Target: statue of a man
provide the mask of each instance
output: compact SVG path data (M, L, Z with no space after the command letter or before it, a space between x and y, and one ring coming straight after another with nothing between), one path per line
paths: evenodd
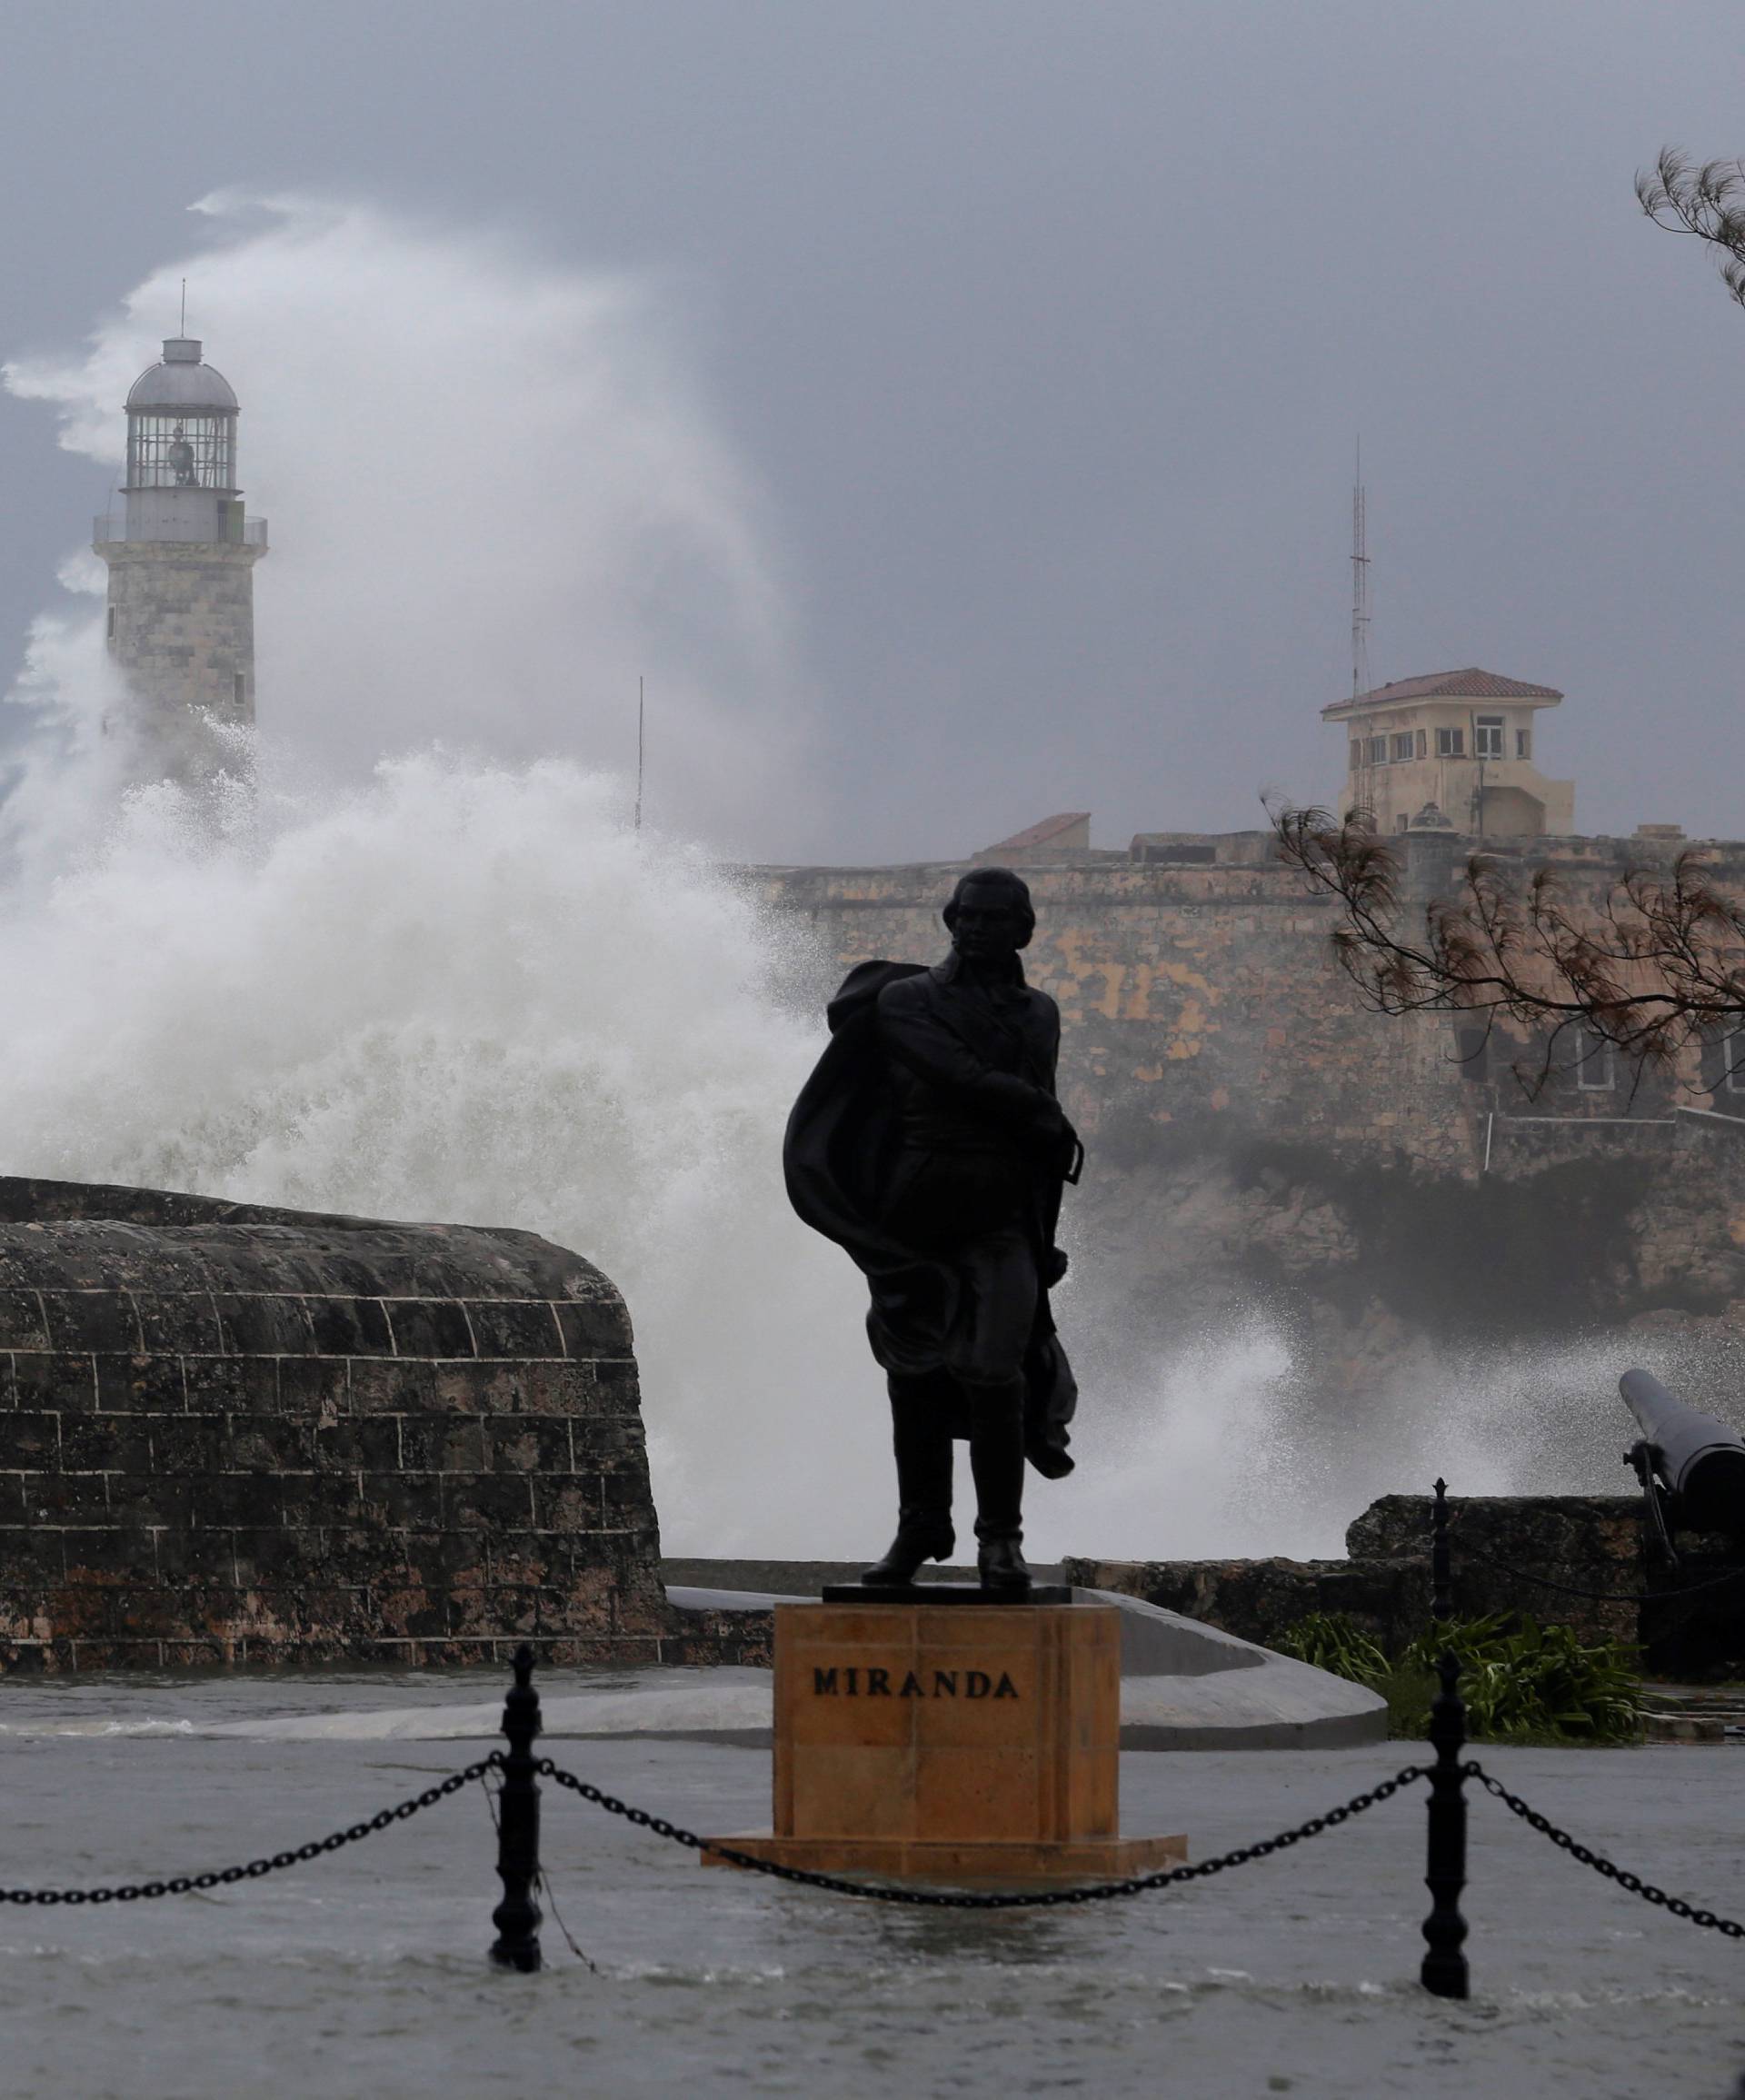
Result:
M174 426L173 440L167 452L167 463L173 473L174 485L179 487L194 485L194 449L186 438L183 425L178 423Z
M936 967L871 961L852 970L828 1010L832 1041L794 1107L783 1149L789 1194L802 1219L847 1249L870 1281L869 1340L889 1383L899 1492L898 1534L885 1556L863 1573L868 1585L908 1585L925 1560L952 1554L952 1440L967 1438L976 1498L978 1562L983 1589L1003 1596L1025 1596L1032 1580L1021 1551L1023 1462L1055 1478L1072 1469L1065 1447L1077 1392L1051 1318L1047 1293L1067 1267L1054 1242L1063 1182L1077 1180L1083 1152L1054 1095L1061 1021L1055 1001L1026 982L1019 957L1035 925L1028 886L1012 871L989 867L962 877L943 912L952 952Z

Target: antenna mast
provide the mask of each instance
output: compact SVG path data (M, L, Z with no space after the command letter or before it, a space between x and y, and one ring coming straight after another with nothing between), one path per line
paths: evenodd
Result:
M1371 688L1368 642L1371 619L1369 567L1366 526L1366 493L1361 476L1360 439L1357 445L1355 475L1352 495L1352 600L1351 621L1352 697L1354 702Z
M643 808L644 765L644 678L639 675L638 732L637 757L637 778L633 828L636 834L640 835Z
M181 281L180 333L185 338L185 325L186 280L184 276Z

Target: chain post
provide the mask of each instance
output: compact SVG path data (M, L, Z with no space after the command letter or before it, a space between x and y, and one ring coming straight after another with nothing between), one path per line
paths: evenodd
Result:
M1439 1477L1435 1483L1431 1516L1431 1618L1437 1624L1446 1624L1451 1617L1451 1561L1449 1533L1449 1516L1445 1480Z
M490 1950L494 1963L525 1974L538 1971L543 1965L538 1933L543 1916L531 1890L539 1876L539 1796L532 1745L541 1727L539 1696L531 1684L535 1655L524 1642L514 1657L514 1687L506 1695L502 1729L509 1743L499 1798L499 1856L496 1870L504 1885L504 1895L492 1917L499 1936Z
M1437 1665L1441 1690L1432 1704L1429 1738L1438 1756L1430 1772L1426 1884L1432 1894L1432 1908L1421 1929L1428 1947L1421 1966L1421 1982L1433 1995L1464 2000L1469 1996L1469 1966L1462 1946L1469 1930L1459 1906L1466 1877L1466 1806L1463 1790L1465 1773L1461 1754L1466 1743L1465 1709L1459 1694L1460 1666L1452 1653L1443 1653Z

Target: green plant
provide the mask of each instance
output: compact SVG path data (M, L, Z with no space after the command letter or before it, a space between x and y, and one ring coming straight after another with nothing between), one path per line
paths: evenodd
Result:
M1383 1649L1346 1614L1315 1612L1292 1624L1273 1644L1277 1651L1372 1688L1379 1687L1390 1674L1391 1666Z
M1400 1720L1420 1722L1408 1732L1422 1733L1434 1693L1436 1659L1451 1652L1461 1665L1460 1692L1467 1708L1469 1734L1477 1738L1503 1741L1547 1740L1599 1743L1635 1740L1640 1727L1636 1648L1611 1640L1585 1645L1567 1625L1541 1626L1531 1617L1492 1617L1433 1626L1401 1656L1397 1676L1421 1684L1421 1700L1413 1702L1402 1682Z
M1294 1623L1271 1644L1278 1651L1377 1690L1388 1700L1391 1735L1421 1739L1428 1727L1431 1703L1437 1692L1436 1660L1451 1652L1461 1665L1460 1687L1472 1738L1502 1741L1613 1743L1636 1740L1640 1730L1636 1649L1613 1641L1584 1645L1571 1628L1505 1614L1435 1625L1393 1659L1345 1613L1314 1613Z

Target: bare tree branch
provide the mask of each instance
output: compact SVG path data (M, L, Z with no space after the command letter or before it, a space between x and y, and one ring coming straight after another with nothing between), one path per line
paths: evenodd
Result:
M1409 927L1402 907L1401 862L1367 812L1353 809L1342 823L1323 809L1297 809L1271 794L1264 798L1281 858L1342 908L1331 938L1334 954L1367 1005L1382 1014L1471 1013L1483 1018L1485 1043L1501 1020L1540 1046L1536 1065L1515 1069L1531 1095L1610 1043L1630 1063L1637 1086L1650 1069L1689 1078L1705 1046L1725 1044L1729 1072L1745 1071L1745 904L1716 890L1695 855L1681 853L1670 872L1629 868L1598 897L1572 903L1558 870L1545 863L1524 877L1482 851L1469 858L1457 893L1423 907L1421 933ZM1643 213L1658 225L1710 245L1732 298L1745 306L1745 159L1697 164L1680 148L1663 146L1651 171L1638 171L1634 189Z
M1717 891L1693 853L1681 854L1670 872L1629 868L1593 900L1572 900L1558 870L1544 864L1523 876L1483 852L1469 858L1457 893L1423 907L1421 933L1411 927L1401 901L1401 862L1363 811L1338 822L1328 811L1268 803L1281 858L1342 908L1331 938L1335 956L1371 1010L1389 1015L1448 1012L1483 1016L1487 1030L1505 1020L1541 1048L1535 1067L1518 1070L1530 1094L1580 1066L1603 1041L1618 1049L1639 1081L1649 1069L1678 1072L1707 1044L1745 1038L1745 906Z

